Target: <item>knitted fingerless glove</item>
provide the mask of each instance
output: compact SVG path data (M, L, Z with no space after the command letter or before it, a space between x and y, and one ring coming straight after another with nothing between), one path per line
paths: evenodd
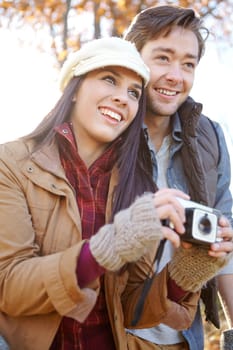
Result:
M216 275L218 271L226 265L233 254L227 254L227 256L220 258L215 258L208 255L207 249L199 246L193 246L189 249L185 249L180 246L176 251L172 260L168 265L168 269L170 276L176 283L181 288L186 291L195 292L199 291L206 282Z
M146 248L150 245L155 243L163 238L162 228L160 220L157 216L153 201L153 194L146 194L139 198L127 209L121 211L115 215L113 223L103 226L96 235L92 236L90 240L90 249L97 262L108 270L115 271L121 268L125 263L135 261L141 257L144 253Z

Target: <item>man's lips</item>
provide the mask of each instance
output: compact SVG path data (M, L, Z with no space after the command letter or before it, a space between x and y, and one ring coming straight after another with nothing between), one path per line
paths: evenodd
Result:
M161 88L156 88L158 89L154 89L159 93L167 96L175 96L179 93L178 92L165 89Z

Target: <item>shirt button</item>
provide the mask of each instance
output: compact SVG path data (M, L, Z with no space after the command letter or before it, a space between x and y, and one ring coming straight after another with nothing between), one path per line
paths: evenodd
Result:
M63 134L68 134L69 130L68 132L68 129L64 128L65 129L62 129Z
M28 172L31 173L33 172L33 167L29 166L27 169Z

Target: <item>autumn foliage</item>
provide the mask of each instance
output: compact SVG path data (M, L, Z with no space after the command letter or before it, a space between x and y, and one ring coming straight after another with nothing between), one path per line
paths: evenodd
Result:
M33 44L37 43L38 47L42 50L47 51L50 49L59 62L63 62L68 53L80 47L82 43L91 39L109 35L121 36L131 21L135 14L147 7L162 4L170 4L193 8L198 12L200 16L207 19L214 34L220 37L228 38L228 40L233 42L232 34L233 14L233 3L229 1L186 0L174 1L130 0L97 0L93 1L87 0L33 0L29 1L21 0L8 0L0 1L0 27L14 28L21 30L26 28L34 31L35 36L31 38ZM44 37L41 33L45 33L50 37L45 43Z

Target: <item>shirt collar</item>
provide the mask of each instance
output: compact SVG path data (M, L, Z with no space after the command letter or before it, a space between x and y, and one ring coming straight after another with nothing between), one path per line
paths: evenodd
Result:
M181 141L181 137L182 129L178 111L175 114L171 116L172 120L172 134L171 132L172 139L173 139L177 141ZM150 150L154 150L154 147L149 136L147 124L143 123L143 128L145 136L149 146Z

